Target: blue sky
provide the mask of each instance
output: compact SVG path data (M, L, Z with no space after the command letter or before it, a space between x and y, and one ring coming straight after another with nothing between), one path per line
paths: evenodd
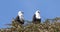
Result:
M44 20L48 18L51 18L60 17L60 13L59 15L60 11L60 0L0 0L0 28L6 27L5 23L6 24L12 23L11 22L12 18L15 18L16 17L19 10L23 11L24 13L25 20L32 20L32 17L36 10L40 10L41 14L42 21L43 20Z

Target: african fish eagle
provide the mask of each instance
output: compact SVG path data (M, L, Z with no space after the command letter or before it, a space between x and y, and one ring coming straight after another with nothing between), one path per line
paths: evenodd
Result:
M24 24L24 16L22 11L19 11L17 16L15 20L19 22L20 24Z
M33 16L33 23L40 23L41 21L40 11L38 9Z

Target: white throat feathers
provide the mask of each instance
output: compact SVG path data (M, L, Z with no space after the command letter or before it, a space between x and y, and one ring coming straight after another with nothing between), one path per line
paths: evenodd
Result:
M38 9L35 13L37 19L40 19L41 18L40 13L40 11Z

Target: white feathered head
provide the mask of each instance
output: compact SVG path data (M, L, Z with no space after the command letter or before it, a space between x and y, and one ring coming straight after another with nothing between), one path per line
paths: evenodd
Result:
M35 13L37 19L40 19L41 18L40 13L40 11L38 9Z
M18 14L19 15L23 14L23 12L21 11L19 11Z
M35 14L39 13L40 15L40 11L38 9L35 13Z

